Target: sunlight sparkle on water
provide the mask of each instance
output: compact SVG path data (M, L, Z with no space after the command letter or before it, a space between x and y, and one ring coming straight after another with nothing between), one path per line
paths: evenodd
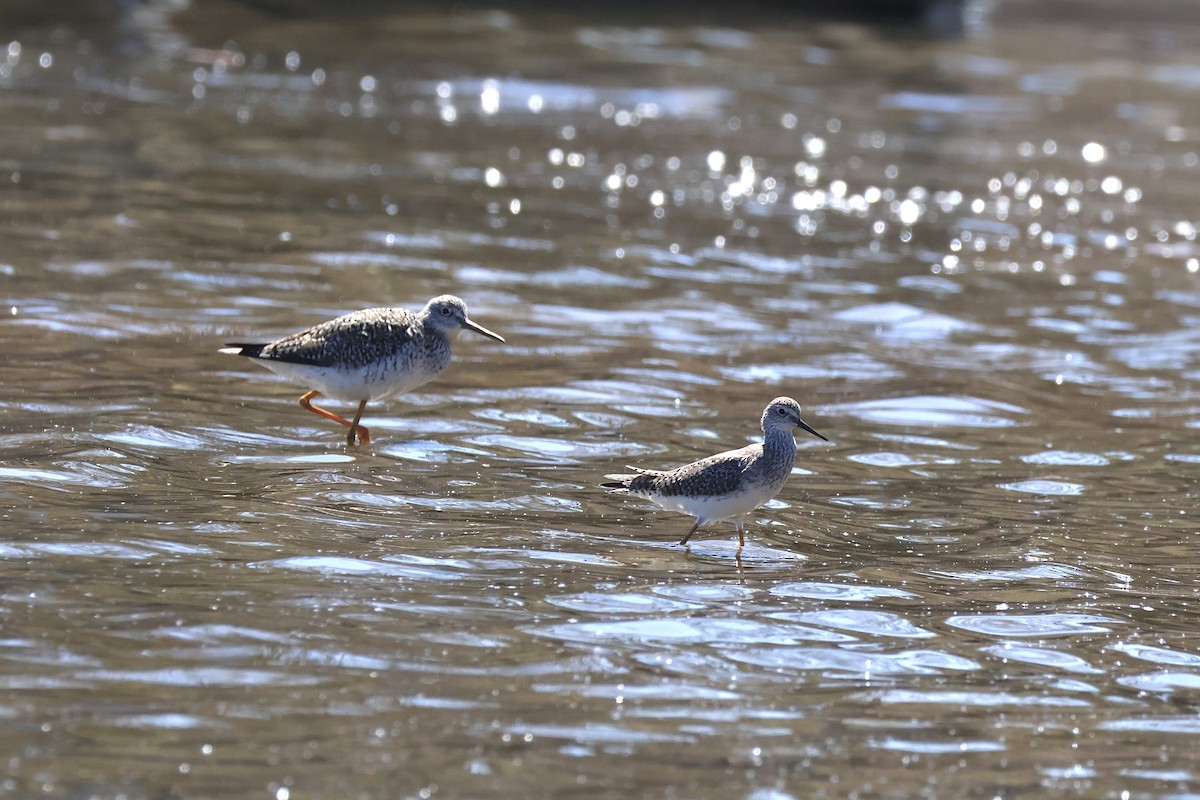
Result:
M480 96L481 110L486 115L494 115L500 110L500 94L499 87L496 81L490 79L485 81Z
M901 223L907 225L911 225L918 221L921 215L921 208L919 204L910 199L906 199L899 204L897 215Z
M1090 163L1099 163L1105 160L1107 156L1106 148L1102 145L1096 142L1089 142L1082 147L1081 154L1084 160Z

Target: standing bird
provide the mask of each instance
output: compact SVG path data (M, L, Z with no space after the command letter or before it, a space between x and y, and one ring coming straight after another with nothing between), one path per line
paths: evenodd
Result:
M451 361L451 343L464 328L504 343L504 338L468 319L466 303L456 296L444 295L431 299L419 313L400 308L374 308L354 312L266 344L231 343L220 349L221 353L246 356L274 372L313 388L299 399L301 407L348 427L347 444L369 444L369 430L359 423L367 402L401 394L427 383L445 369ZM312 404L312 399L323 395L360 404L352 421Z
M803 421L799 404L789 397L778 397L768 404L761 417L764 442L717 454L668 471L634 469L636 474L613 474L604 476L614 482L601 484L607 488L646 499L663 509L679 511L696 517L696 523L679 543L686 544L701 524L733 519L739 535L739 551L745 544L744 524L745 516L779 494L792 469L796 448L793 432L798 427L825 441L829 440Z

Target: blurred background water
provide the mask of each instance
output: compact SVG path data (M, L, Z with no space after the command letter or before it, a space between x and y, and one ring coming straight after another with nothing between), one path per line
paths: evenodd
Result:
M0 14L0 305L4 346L0 351L0 797L313 797L1038 797L1179 798L1200 796L1200 617L1195 518L1200 359L1200 7L1170 0L942 5L929 17L819 16L802 5L545 8L534 5L162 1L56 5L10 2ZM297 408L300 387L215 351L225 341L276 337L359 307L420 304L439 292L458 293L509 345L462 336L453 368L416 393L368 409L372 446L347 451L341 429ZM794 395L831 445L805 437L790 484L752 519L740 564L732 524L703 530L689 550L674 544L690 521L603 493L596 484L625 463L667 467L755 440L760 409L777 394Z

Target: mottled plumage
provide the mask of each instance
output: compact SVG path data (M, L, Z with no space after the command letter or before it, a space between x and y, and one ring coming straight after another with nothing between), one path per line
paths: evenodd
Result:
M367 402L404 393L425 384L450 365L452 341L464 328L503 342L503 337L469 320L465 303L457 297L445 295L431 299L419 313L400 308L376 308L353 312L266 344L231 343L220 349L222 353L251 357L268 369L313 388L299 399L303 407L349 427L348 445L369 443L369 430L358 423ZM322 395L360 404L352 422L312 404L311 399Z
M771 401L760 418L765 441L708 457L672 470L647 470L631 467L636 473L606 475L612 482L602 486L646 499L663 509L679 511L697 517L696 523L680 542L685 545L701 524L729 519L734 520L739 536L739 548L744 546L744 517L777 495L790 475L796 450L793 429L800 428L824 440L829 441L802 420L800 407L792 398L780 397Z
M411 326L419 314L400 308L373 308L351 313L264 345L230 345L244 348L239 354L291 363L325 367L337 365L349 369L363 366L382 359L395 356L414 335Z

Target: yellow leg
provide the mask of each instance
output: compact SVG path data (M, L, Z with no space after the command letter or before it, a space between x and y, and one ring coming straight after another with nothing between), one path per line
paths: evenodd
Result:
M353 446L356 434L360 445L364 445L370 442L369 431L365 426L361 426L359 422L367 401L361 401L356 415L353 421L349 421L338 415L315 405L310 401L314 398L322 395L318 392L313 390L304 394L299 401L300 405L307 410L351 428L348 434L348 445Z
M683 537L679 543L680 545L684 545L688 542L691 537L697 530L700 525L699 519L693 527L692 527L690 531Z

